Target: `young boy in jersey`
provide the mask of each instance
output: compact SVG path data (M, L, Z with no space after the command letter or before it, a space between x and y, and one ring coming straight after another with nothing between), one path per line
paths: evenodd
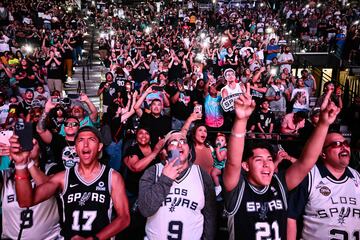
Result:
M269 106L269 102L266 100L262 100L259 111L256 113L254 117L255 121L255 132L261 133L263 133L258 135L259 138L266 138L271 139L272 137L271 133L273 132L274 127L275 117L272 111L270 111Z
M226 190L225 201L225 206L229 216L228 220L229 234L229 239L242 239L246 240L259 239L286 239L287 207L287 193L298 185L304 178L314 165L321 151L330 124L334 122L340 110L336 105L329 100L330 94L328 94L321 108L320 120L313 133L307 142L299 159L294 163L283 173L274 174L275 167L271 149L265 145L253 145L244 150L247 122L255 107L255 103L252 99L250 93L250 85L247 83L246 93L240 96L235 102L235 112L236 116L229 140L228 157L223 176L224 184Z
M211 172L211 176L215 184L215 190L216 196L218 196L222 190L222 188L219 181L219 175L221 175L222 171L222 170L225 166L227 155L227 151L226 144L227 146L226 138L225 134L219 132L218 134L217 132L217 136L215 141L216 145L215 151L212 153L214 160L213 168Z

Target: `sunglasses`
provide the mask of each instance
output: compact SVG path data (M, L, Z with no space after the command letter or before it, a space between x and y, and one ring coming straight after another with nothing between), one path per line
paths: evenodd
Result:
M182 144L187 144L187 140L185 139L178 139L180 140L175 139L170 141L169 141L168 145L179 146L179 144L184 145Z
M75 127L79 126L79 123L75 122L65 122L64 125L66 127Z
M332 142L325 146L324 145L324 149L329 148L327 147L335 148L346 147L350 147L350 145L348 141L346 140L342 141L336 141Z

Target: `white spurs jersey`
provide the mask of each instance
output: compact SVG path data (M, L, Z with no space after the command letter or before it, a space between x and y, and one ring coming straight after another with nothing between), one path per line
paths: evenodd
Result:
M60 235L59 214L56 199L53 197L28 209L24 208L20 208L16 199L15 182L11 180L8 180L11 174L11 170L0 171L3 179L3 184L1 192L2 210L2 232L1 239L18 239L18 235L20 230L20 224L24 225L21 236L21 239L26 240L49 240L56 239Z
M358 172L348 166L348 175L342 180L336 181L328 176L322 176L317 166L315 166L308 175L309 179L308 192L309 194L308 201L305 207L304 222L302 237L305 240L316 240L320 239L327 240L333 239L346 240L360 240L360 176Z
M203 228L204 220L201 211L204 207L205 203L205 198L203 181L199 165L192 165L186 172L182 178L174 181L169 193L161 206L155 214L147 219L146 228L146 239L154 240L177 239L190 239L194 240L201 239L203 232ZM156 164L156 180L162 174L163 165L161 164Z

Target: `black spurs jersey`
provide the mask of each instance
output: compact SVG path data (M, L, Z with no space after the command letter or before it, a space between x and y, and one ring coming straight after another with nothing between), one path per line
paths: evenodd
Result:
M242 175L238 185L229 195L230 197L226 199L226 209L229 215L228 221L229 235L229 239L234 240L265 240L270 239L277 240L286 239L287 207L287 202L286 191L283 184L286 180L280 181L279 176L274 175L270 184L262 189L258 189L250 184L243 175Z
M111 197L111 183L112 169L108 168L101 164L101 169L99 174L93 181L88 182L83 179L78 172L78 164L77 166L67 169L66 168L65 176L64 192L60 195L63 209L63 221L62 234L66 240L76 235L79 235L83 237L88 237L98 233L102 229L110 223L113 204Z

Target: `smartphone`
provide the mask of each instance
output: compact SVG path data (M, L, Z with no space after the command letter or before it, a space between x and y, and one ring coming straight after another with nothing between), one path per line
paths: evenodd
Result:
M67 94L67 97L71 99L79 99L80 97L81 96L77 93L75 94Z
M9 140L12 135L13 135L13 131L7 130L3 130L5 131L0 131L0 143L7 144L5 145L10 145Z
M152 86L152 90L155 91L163 91L163 87L161 86Z
M278 146L278 151L284 151L284 149L281 144L276 145Z
M202 105L196 105L194 108L194 112L198 114L202 114Z
M175 164L173 165L176 166L180 165L180 153L178 149L173 149L175 150L170 150L168 153L168 161L171 162L175 160L176 160Z
M55 103L60 103L60 98L58 97L54 98L51 98L51 102L57 104Z
M33 140L32 142L33 136L33 127L31 122L25 122L21 119L20 119L16 122L15 127L15 133L18 137L19 135L19 141L22 151L31 151L33 148Z

